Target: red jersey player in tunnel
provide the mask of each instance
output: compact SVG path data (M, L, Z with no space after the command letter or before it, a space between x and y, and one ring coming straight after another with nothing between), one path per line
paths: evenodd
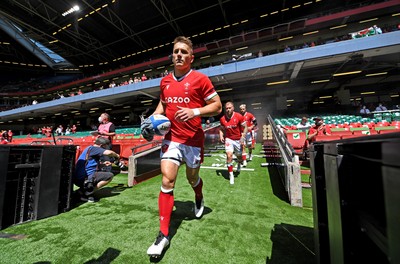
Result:
M207 117L214 116L220 113L222 108L221 101L210 80L206 75L192 69L191 65L194 59L193 48L191 40L181 36L174 39L173 46L172 61L174 65L174 71L163 78L160 85L160 101L153 114L164 114L171 122L171 128L164 138L161 149L161 162L162 184L158 202L159 209L160 231L155 241L147 250L148 256L158 257L169 244L169 229L174 203L174 197L173 190L180 165L185 163L187 180L192 187L195 193L194 213L196 218L200 218L204 211L204 202L202 188L203 182L199 175L200 165L203 159L204 135L201 123L201 117ZM141 123L142 135L146 140L151 141L155 132L148 117Z

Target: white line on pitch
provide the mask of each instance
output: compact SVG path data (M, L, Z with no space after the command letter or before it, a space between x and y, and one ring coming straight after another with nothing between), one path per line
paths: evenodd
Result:
M202 169L207 169L222 170L229 170L225 167L217 167L205 166L201 166ZM244 171L253 171L256 169L250 168L245 168L241 167L241 170ZM233 169L236 170L236 168Z

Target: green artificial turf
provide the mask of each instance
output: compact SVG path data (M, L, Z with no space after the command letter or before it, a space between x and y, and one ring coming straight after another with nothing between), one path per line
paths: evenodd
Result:
M270 176L267 168L259 166L266 160L258 156L248 163L247 168L254 168L254 171L242 171L235 179L235 184L230 186L227 172L224 165L225 159L222 154L215 154L205 158L204 166L221 165L221 169L202 169L201 174L204 184L205 213L201 219L195 219L193 213L193 202L194 194L184 175L184 166L180 170L174 193L175 197L175 205L170 229L172 237L170 246L160 260L150 259L146 254L146 250L154 240L158 232L158 208L157 203L161 180L160 175L130 188L126 188L127 174L118 174L109 185L96 193L99 202L79 204L68 212L44 219L25 223L6 228L0 233L20 235L16 237L0 238L0 263L147 263L151 262L170 263L250 263L315 263L312 216L311 189L303 189L304 208L291 207L281 189ZM261 153L259 145L254 153Z

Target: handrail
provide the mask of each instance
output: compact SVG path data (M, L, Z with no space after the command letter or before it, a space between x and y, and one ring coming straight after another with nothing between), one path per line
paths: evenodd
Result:
M282 155L283 153L285 155L285 159L291 162L295 162L295 152L293 148L289 142L287 140L285 136L275 123L271 115L267 115L267 119L269 123L272 127L272 132L274 136L274 137L278 142L278 144L283 151Z

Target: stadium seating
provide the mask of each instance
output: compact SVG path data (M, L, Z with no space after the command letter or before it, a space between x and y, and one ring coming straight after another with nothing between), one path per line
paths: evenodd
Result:
M307 135L306 137L306 132L304 132L301 130L287 130L286 133L287 138L289 142L290 143L297 154L302 154L306 141Z

